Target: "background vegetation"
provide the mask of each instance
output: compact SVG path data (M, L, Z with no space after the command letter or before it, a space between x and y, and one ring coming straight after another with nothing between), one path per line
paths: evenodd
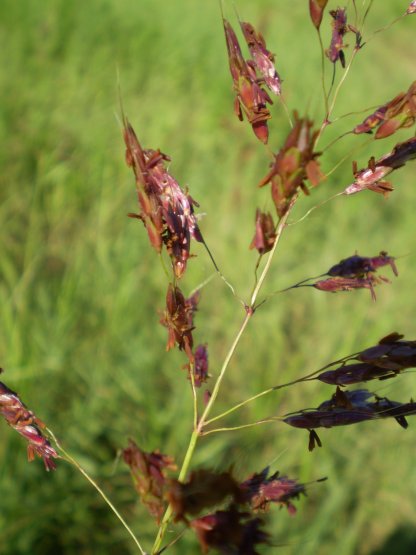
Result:
M171 171L183 186L187 184L206 216L200 226L222 270L242 296L249 293L256 255L247 248L253 234L255 206L270 207L269 192L256 190L256 183L265 173L269 159L247 125L240 124L232 113L232 93L218 3L199 0L71 0L3 0L0 5L0 50L4 59L0 76L0 231L0 359L6 383L47 423L79 462L100 482L146 545L155 529L137 502L127 469L116 455L132 436L146 451L158 448L181 459L191 428L191 398L180 355L164 352L166 331L158 323L158 310L163 308L167 280L140 224L125 215L137 208L132 176L124 164L117 95L118 72L126 110L144 145L162 149L172 157ZM372 257L383 249L394 255L414 254L398 261L399 278L377 290L377 303L372 303L368 291L331 295L308 289L291 291L269 302L258 312L233 362L218 409L267 387L310 372L327 362L370 345L394 329L414 340L415 280L414 165L394 174L395 191L388 201L370 192L331 201L285 234L266 286L270 291L322 272L354 251ZM416 471L413 459L416 425L412 419L406 432L393 420L322 432L323 448L307 453L307 433L278 424L239 433L214 435L200 443L195 461L224 469L232 460L241 478L268 465L306 481L328 475L329 481L310 488L308 500L301 501L296 519L278 510L271 525L282 554L391 554L392 535L395 554L415 552ZM56 472L46 475L40 461L28 465L23 441L3 423L0 433L0 536L4 555L93 554L132 554L135 547L99 497L75 470L62 462ZM276 56L289 107L322 119L318 42L307 14L307 3L278 0L237 1L240 16L260 26ZM337 105L336 115L381 104L409 86L414 77L414 21L411 16L369 43L360 53ZM211 371L214 375L242 316L239 308L220 279L206 286L197 318L197 339L209 343ZM330 395L330 387L312 382L266 398L229 418L229 424L316 405ZM307 199L299 202L292 220L302 216L308 208L351 183L351 158ZM370 33L406 10L407 1L375 2L366 26ZM212 273L212 265L198 244L183 289L188 292ZM375 385L380 393L405 402L416 389L413 374ZM393 138L361 149L353 155L363 167L371 154L379 155L411 134L406 129ZM274 106L270 147L277 149L288 130L281 106ZM342 139L333 150L327 170L357 146L368 142L367 136ZM321 146L359 121L360 115L336 122L321 142ZM197 553L196 545L185 539L177 553Z

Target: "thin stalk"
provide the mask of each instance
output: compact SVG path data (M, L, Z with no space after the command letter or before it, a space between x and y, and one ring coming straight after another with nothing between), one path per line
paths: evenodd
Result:
M65 456L64 458L74 466L77 468L77 469L96 490L100 495L116 516L124 527L133 540L142 555L146 555L146 553L142 547L139 541L131 529L121 515L107 496L103 491L98 485L88 474L81 466L61 445L53 433L48 427L46 430L51 437L58 448Z
M203 243L206 250L211 260L216 271L219 276L229 288L231 291L234 297L244 306L244 302L237 294L234 287L226 278L222 273L219 268L205 240L203 240Z
M254 282L252 291L250 295L251 296L257 284L258 278L258 271L263 255L261 254L259 254L255 267L254 272Z
M336 163L334 167L326 173L326 177L330 176L331 174L337 170L339 166L349 159L352 155L366 147L375 140L372 138L367 141L361 145L356 146L356 147L349 152L349 153ZM335 195L333 196L338 196L344 193L342 192Z
M272 417L260 420L255 422L238 426L230 427L224 427L206 431L200 435L205 436L215 433L222 432L235 431L256 426L266 423L270 423L272 422L281 421L281 418L277 417Z
M315 150L324 130L329 123L329 119L332 113L339 94L341 88L344 83L349 72L354 59L358 51L359 50L355 49L347 66L337 86L333 96L332 102L327 112L317 136L314 146Z
M331 141L328 145L324 147L321 151L322 155L325 152L335 144L341 139L346 136L353 133L353 131L348 131L340 135ZM335 121L331 122L334 123L334 122ZM341 118L336 118L339 119Z
M318 369L312 373L287 383L274 386L263 391L235 405L226 411L206 421L206 425L210 424L225 417L246 405L266 395L289 386L306 381L310 381L314 379L313 377L323 369Z
M320 47L321 53L321 80L324 98L325 108L325 114L328 114L328 105L329 97L326 90L325 79L325 53L321 34L320 29L317 29Z
M289 222L287 226L291 226L296 225L304 220L315 210L319 208L330 201L343 194L343 192L334 195L312 207L299 219L293 222ZM325 175L328 176L329 174Z
M206 421L206 425L209 425L214 422L227 416L242 407L272 392L276 388L271 387L241 402L227 410L216 416Z
M373 40L378 33L388 30L390 28L408 14L405 13L395 19L388 24L380 28L373 32L373 34L366 40L366 44L367 44L372 40Z
M290 126L293 130L293 121L292 121L288 107L282 95L279 96L279 97L283 107L289 123Z
M250 306L246 308L246 313L243 321L239 328L235 338L226 356L215 384L209 401L201 417L196 430L193 430L190 440L179 475L178 480L182 482L185 478L196 447L197 442L212 408L219 393L221 384L223 380L231 359L248 324L254 313L253 308L261 287L270 268L271 262L284 229L291 210L298 196L295 196L292 200L286 213L281 219L277 227L275 244L269 254L267 261L256 286L251 296ZM172 507L169 505L164 515L152 549L152 555L156 555L158 553L172 515Z
M161 555L164 552L169 548L171 547L180 540L187 530L189 528L185 527L174 539L163 547L157 554L157 555Z
M202 282L191 290L187 297L189 298L204 288L207 284L211 282L214 277L216 277L217 273L218 272L214 272L207 278Z
M193 401L193 415L194 429L196 429L198 424L198 406L196 389L195 384L195 362L191 363L190 364L190 378L192 391Z
M347 77L350 70L351 66L358 51L359 50L355 49L347 66L335 90L331 105L330 106L328 114L328 119L332 113L338 96L341 88L343 85Z

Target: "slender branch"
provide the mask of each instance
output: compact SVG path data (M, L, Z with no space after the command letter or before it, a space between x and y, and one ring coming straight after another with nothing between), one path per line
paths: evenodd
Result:
M289 109L282 95L279 96L279 97L284 109L286 115L289 123L290 127L293 128L293 122L290 115Z
M196 429L198 424L198 406L196 389L195 384L195 362L191 363L190 364L190 379L192 391L193 401L193 415L194 429Z
M374 39L377 34L387 30L402 19L402 18L406 17L406 13L405 13L395 19L388 24L380 28L373 32L373 34L366 40L366 44L367 44Z
M206 421L206 426L210 424L225 417L246 405L258 399L275 391L300 383L307 381L312 381L317 374L323 370L321 368L307 375L287 383L282 384L271 387L241 402L220 414Z
M355 49L347 66L337 86L333 96L332 102L330 106L322 123L322 124L315 141L314 148L315 150L324 130L330 122L329 119L332 113L339 94L341 88L344 83L349 72L354 59L359 49Z
M333 195L327 199L310 208L301 218L293 222L290 222L286 225L291 226L296 225L304 220L315 210L319 208L330 201L343 194L343 192L341 192ZM327 176L329 175L328 173Z
M58 448L65 456L64 458L74 466L77 468L77 469L97 491L116 516L127 531L135 543L139 550L142 555L146 555L146 553L142 547L139 541L133 532L124 519L107 496L103 491L98 485L88 474L81 466L62 446L57 439L52 431L47 427L46 430Z
M222 273L219 268L207 244L203 238L203 243L206 250L213 264L216 271L219 276L229 288L231 291L234 297L244 306L244 302L237 294L234 287L226 278Z
M329 95L327 94L325 82L325 53L321 34L320 29L317 29L320 47L321 55L321 80L324 98L325 108L325 114L328 114L328 109Z
M179 541L188 529L186 526L176 537L162 548L157 554L157 555L161 555L164 552L169 548Z
M351 58L335 90L331 105L330 106L328 114L328 119L332 113L340 91L346 79L351 68L351 66L358 51L359 50L355 49L352 54Z
M207 284L211 282L214 277L216 277L217 273L218 272L214 272L207 278L202 282L191 290L187 297L189 298L204 288Z
M346 136L353 133L353 131L348 131L340 135L334 139L327 145L321 150L321 154L323 154L325 152L335 144L341 139ZM341 118L337 118L337 120L339 119ZM334 122L335 121L331 122L334 123Z
M375 140L373 139L372 138L362 144L357 146L353 149L349 151L349 153L336 163L334 167L326 173L326 177L330 176L340 166L352 156L352 155L366 147ZM338 196L344 193L342 192L335 195L333 196Z
M243 429L260 425L265 423L269 423L279 421L282 419L278 417L271 417L265 419L259 420L255 422L238 426L231 427L227 427L219 428L202 432L201 436L206 436L215 433L222 432L235 431Z

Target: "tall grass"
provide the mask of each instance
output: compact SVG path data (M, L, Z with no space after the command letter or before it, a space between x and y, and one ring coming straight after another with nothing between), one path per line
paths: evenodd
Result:
M135 193L124 165L118 118L117 81L119 75L125 107L145 144L158 146L173 157L171 170L180 183L189 184L207 216L200 226L224 273L244 296L248 295L256 256L247 250L258 192L254 189L268 162L259 152L249 129L231 117L232 99L219 11L216 2L107 0L22 2L3 0L0 6L1 50L8 55L0 75L0 134L2 139L0 185L0 300L1 312L0 359L9 383L52 429L81 464L102 484L142 540L149 543L154 531L137 502L128 473L116 455L131 435L148 451L158 447L180 457L190 432L191 402L185 403L181 357L164 353L165 331L157 325L156 298L163 306L165 279L140 225L124 216L135 208ZM414 426L402 433L394 422L321 434L325 449L307 454L305 434L277 425L207 439L194 458L222 468L232 459L243 473L272 463L305 481L328 474L331 480L310 491L295 520L280 511L270 526L282 542L282 554L367 554L381 547L390 533L415 520L416 477L412 457ZM377 303L370 303L367 291L329 297L310 290L291 291L263 307L235 357L219 410L273 384L303 375L347 353L356 351L395 329L414 338L414 255L398 261L400 277L392 286L380 288ZM0 448L0 536L4 555L134 553L134 547L102 501L81 477L63 464L55 474L44 476L41 465L27 465L22 441L2 425ZM289 229L268 279L269 290L281 288L321 271L354 251L371 255L383 249L397 256L415 251L413 205L416 199L411 169L402 170L395 194L387 201L364 194L327 203L302 223ZM260 21L275 52L290 107L308 104L312 115L320 109L319 49L303 3L240 0L237 7L246 20ZM415 20L408 18L366 46L338 102L337 115L386 101L414 80L413 40ZM222 281L212 280L201 299L204 341L216 346L210 367L219 366L239 317ZM280 392L244 409L247 421L304 406L314 406L328 396L326 388L307 384L293 389L289 400ZM295 208L293 220L350 182L350 160L343 165L345 181L330 179ZM374 30L403 11L403 2L396 0L372 10L367 27ZM213 271L202 249L195 247L199 262L190 266L187 279L190 290ZM378 392L400 398L413 389L411 373L397 383L383 382ZM333 152L333 165L358 143L345 139ZM176 552L196 552L194 543L187 539ZM276 107L273 118L285 129L285 119ZM353 156L364 164L368 158L365 149ZM376 155L388 151L386 143L371 150Z

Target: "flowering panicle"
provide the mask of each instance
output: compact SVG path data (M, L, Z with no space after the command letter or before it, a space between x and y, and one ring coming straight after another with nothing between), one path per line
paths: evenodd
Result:
M296 508L291 501L299 499L301 495L306 495L305 485L298 482L285 476L281 476L276 472L268 477L270 467L266 467L263 471L254 474L239 486L245 492L247 500L254 511L265 511L269 509L271 503L275 503L286 507L288 511L292 515L296 513Z
M166 163L170 161L169 157L158 150L144 149L142 148L132 127L129 122L125 120L124 129L124 138L126 146L126 161L128 166L132 167L135 175L139 203L141 211L139 214L130 214L130 216L138 218L143 222L147 231L151 245L160 253L163 243L172 260L172 265L176 276L180 278L186 270L187 261L190 256L190 242L192 236L196 241L203 242L194 211L194 207L199 205L184 191L166 169Z
M357 353L348 356L327 366L328 368L341 362L344 364L352 360L356 360L378 366L382 368L399 371L416 366L416 341L408 340L403 340L404 335L394 332L379 340L377 345L365 349Z
M372 300L376 300L376 296L374 291L374 287L384 282L390 283L388 279L381 276L376 276L370 273L367 277L361 278L353 278L335 277L317 281L313 284L308 284L311 286L319 290L333 293L343 291L350 291L356 289L370 289Z
M186 522L186 515L195 516L202 511L215 506L223 502L231 496L234 502L241 501L241 492L238 483L229 471L220 473L204 469L200 469L191 473L188 482L180 482L177 480L170 480L167 496L175 516L175 521L182 520Z
M346 10L339 8L329 12L333 19L332 22L332 34L330 46L326 51L326 55L332 63L336 63L339 60L342 66L345 67L345 56L343 50L346 45L343 44L343 36L348 32Z
M236 94L234 105L234 110L238 118L242 121L244 113L258 139L264 143L268 143L268 127L267 122L271 117L267 105L273 103L270 97L261 85L263 83L275 94L280 95L281 85L280 78L274 66L274 56L267 48L264 39L261 34L256 32L253 26L245 21L240 24L253 59L245 61L236 35L230 23L223 17L223 22L229 61L229 66L233 81L233 87ZM262 77L258 78L256 71Z
M409 5L406 11L407 16L408 15L416 13L416 0L413 0Z
M314 152L314 145L319 131L312 131L313 122L307 118L299 118L298 114L294 111L294 125L286 139L285 143L275 157L269 172L259 183L260 188L270 183L272 196L278 216L282 217L287 211L293 198L300 188L307 195L308 191L305 183L306 179L315 187L323 178L317 159L320 153Z
M249 512L241 511L233 504L227 510L220 510L192 521L190 525L195 531L201 546L202 552L207 553L211 547L225 555L259 555L255 548L256 544L269 544L269 535L261 529L263 522L260 518L252 518Z
M22 402L16 393L7 387L4 383L0 382L0 413L9 425L13 428L28 441L27 453L29 462L34 459L35 454L42 458L44 462L46 470L54 470L56 466L53 459L59 457L57 453L48 440L43 434L41 430L45 426Z
M270 213L265 213L258 209L256 211L255 230L255 234L250 245L250 249L256 249L262 255L270 251L273 247L276 237L274 220Z
M355 363L348 365L343 365L333 370L326 371L317 376L317 379L327 384L343 386L369 381L375 379L379 379L379 380L391 378L397 376L401 369L392 369L380 367L369 363Z
M288 415L282 421L294 427L306 429L310 432L309 445L309 450L313 450L316 442L321 447L321 443L315 429L321 427L328 428L354 424L365 421L389 417L393 417L405 429L408 425L405 416L416 414L416 404L412 400L408 403L402 403L379 397L365 389L350 391L342 391L338 386L336 392L329 400L324 402L315 409L305 409ZM375 401L369 401L372 397Z
M374 156L369 160L368 167L357 171L356 163L353 164L353 170L355 181L344 190L344 194L349 195L357 193L363 190L368 189L386 196L393 190L392 184L384 179L387 175L403 166L409 161L416 158L416 136L396 145L391 153L385 155L375 162Z
M306 494L305 485L276 472L268 477L269 467L258 473L256 473L240 484L229 472L218 472L202 469L192 472L187 482L169 481L166 495L171 505L175 521L181 521L190 526L196 533L204 553L210 548L216 548L222 553L255 554L254 547L256 543L265 543L268 537L263 533L259 534L260 519L252 517L251 512L267 511L272 503L286 507L292 516L296 511L293 501ZM230 503L228 508L189 521L189 517L194 517L203 511L224 503ZM239 507L244 508L242 513Z
M379 255L375 257L362 257L357 254L342 260L328 270L327 275L332 276L337 276L350 278L355 277L366 276L372 272L376 272L378 268L388 265L390 265L395 276L398 276L398 272L395 263L395 258L387 255L389 254L385 251L381 251Z
M289 289L303 287L313 287L319 290L329 292L350 291L354 289L369 289L373 300L376 300L374 289L375 286L383 283L391 283L386 277L376 275L377 270L382 266L390 265L395 275L398 275L394 257L388 256L387 252L383 251L377 257L362 257L357 254L342 260L333 266L324 274L318 277L329 275L331 277L325 279L319 280L314 283L306 283L308 280L317 278L308 278L288 288Z
M166 482L166 471L177 469L172 458L157 451L149 453L141 450L133 440L129 440L129 446L123 450L123 459L130 469L136 489L140 496L142 503L148 508L149 512L159 523L165 510L164 493Z
M377 379L382 380L394 377L403 371L416 366L416 341L402 340L404 336L395 332L383 338L374 346L368 348L330 364L325 367L324 371L315 378L329 384L343 386ZM352 361L359 361L358 363L346 364ZM331 369L334 365L337 368Z
M406 93L402 92L385 104L381 106L369 116L365 118L363 122L355 127L353 131L355 134L370 133L376 128L375 139L379 139L387 137L391 135L401 128L411 127L416 122L416 80L410 86Z

